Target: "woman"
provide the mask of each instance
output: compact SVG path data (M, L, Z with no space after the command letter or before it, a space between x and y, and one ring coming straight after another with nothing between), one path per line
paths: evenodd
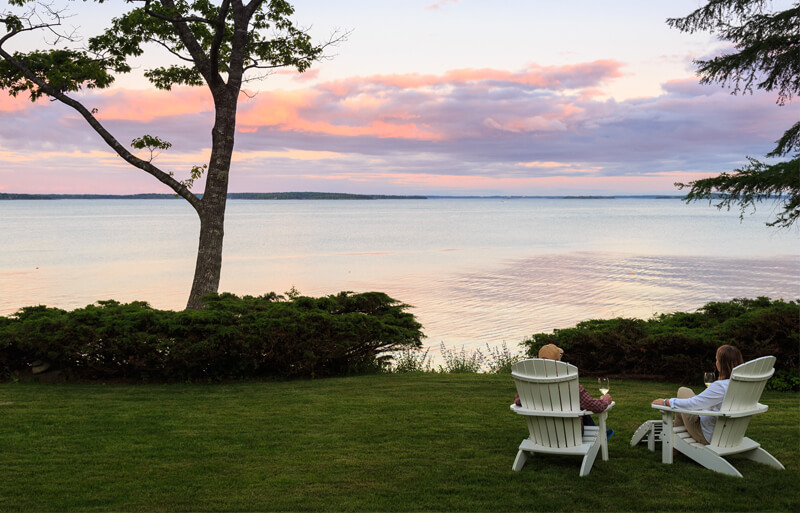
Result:
M713 382L700 395L695 395L691 389L684 387L678 388L677 398L655 399L651 404L691 410L719 411L730 381L730 376L733 368L744 363L741 352L732 345L722 345L716 351L716 365L719 380ZM685 426L690 435L698 442L705 445L710 443L716 422L716 416L707 416L676 413L674 426Z

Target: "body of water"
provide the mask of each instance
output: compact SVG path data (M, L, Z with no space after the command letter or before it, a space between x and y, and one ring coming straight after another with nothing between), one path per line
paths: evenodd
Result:
M707 302L742 297L800 298L800 245L797 230L776 230L763 225L772 210L767 206L740 223L737 212L719 211L704 204L687 205L676 199L619 199L454 199L353 201L261 201L233 200L228 203L221 289L241 295L288 291L293 286L305 295L332 294L342 290L383 292L412 306L428 337L427 343L435 354L440 344L471 349L506 342L511 348L531 333L569 327L585 319L621 316L648 318L656 313L694 310ZM158 308L181 309L186 303L193 273L199 222L189 204L177 200L73 200L0 202L0 315L8 315L23 306L41 304L71 309L103 299L144 300Z

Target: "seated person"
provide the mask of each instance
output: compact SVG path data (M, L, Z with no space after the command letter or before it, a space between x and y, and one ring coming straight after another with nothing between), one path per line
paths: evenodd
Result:
M710 384L701 394L695 395L693 391L686 387L679 387L676 398L657 398L651 404L691 410L719 411L729 384L732 369L738 365L744 363L742 354L736 347L729 345L722 345L716 351L716 365L719 379ZM690 435L698 442L705 445L709 444L712 437L717 417L686 414L676 412L674 426L685 426Z
M595 413L600 413L605 410L612 401L610 394L606 394L598 399L594 399L585 389L582 385L579 384L579 390L580 408ZM562 360L563 350L554 344L548 344L539 349L538 358L549 359L558 361ZM582 417L583 424L586 426L592 426L596 424L589 415ZM515 404L520 407L521 405L518 393L515 397ZM610 438L614 433L612 429L607 429L607 438Z

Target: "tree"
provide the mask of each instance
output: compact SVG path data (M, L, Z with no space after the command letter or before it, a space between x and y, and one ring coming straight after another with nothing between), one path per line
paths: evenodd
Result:
M777 105L782 106L800 92L800 3L795 3L790 9L774 12L767 10L773 3L767 0L709 0L707 4L683 18L668 19L667 24L684 32L708 31L717 34L721 40L732 42L733 51L707 60L696 60L697 72L703 84L718 82L733 89L733 93L752 92L754 88L777 92ZM800 217L800 121L788 129L777 142L777 146L765 157L772 158L788 157L790 159L771 164L748 157L749 163L742 168L710 178L675 184L679 189L690 188L685 200L689 202L704 199L719 200L718 208L740 205L740 220L749 208L755 209L756 203L773 200L780 204L780 212L766 225L789 228Z
M285 0L126 0L130 4L140 4L112 22L104 32L87 40L85 47L78 47L79 38L64 29L65 8L59 10L40 0L9 0L7 10L0 13L6 32L0 39L0 87L13 96L26 93L33 102L44 97L62 102L77 111L97 134L121 157L133 166L153 176L191 204L201 221L195 273L187 308L202 308L202 295L217 291L221 273L224 220L231 160L234 144L238 99L245 81L261 78L274 68L293 67L302 73L323 56L324 48L344 39L335 35L323 44L314 45L307 31L297 27L290 19L295 9ZM169 91L175 85L207 86L212 96L216 115L211 134L211 152L208 164L192 167L189 180L179 181L152 163L156 151L169 149L170 143L148 134L133 140L131 147L150 150L150 160L138 158L113 136L95 116L98 110L89 108L69 94L83 89L106 88L112 85L116 74L131 72L129 59L143 54L148 47L162 47L174 58L175 64L147 70L143 73L156 88ZM14 37L41 30L53 39L49 49L10 53L4 48ZM190 184L204 172L207 176L203 196L193 194Z

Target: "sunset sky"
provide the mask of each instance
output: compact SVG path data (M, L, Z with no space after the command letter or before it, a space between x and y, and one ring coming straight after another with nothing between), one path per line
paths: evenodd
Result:
M476 195L679 194L672 184L712 175L740 165L746 155L762 158L799 115L797 102L778 107L773 94L734 95L717 84L700 86L691 60L723 52L726 46L708 34L685 34L666 26L666 18L686 15L704 2L684 0L622 1L465 0L347 1L295 0L296 20L321 41L337 30L351 32L346 40L328 53L332 56L302 75L286 70L246 86L250 94L241 96L230 192L312 191L393 194ZM8 97L0 95L0 192L35 193L114 193L170 192L164 185L118 158L74 111L59 103ZM140 75L144 69L163 64L164 54L154 48L130 76L120 76L112 89L77 95L124 145L142 134L156 135L174 144L153 163L181 178L208 158L213 111L210 96L204 87L156 91ZM121 1L103 5L76 3L70 23L89 36L127 7Z

